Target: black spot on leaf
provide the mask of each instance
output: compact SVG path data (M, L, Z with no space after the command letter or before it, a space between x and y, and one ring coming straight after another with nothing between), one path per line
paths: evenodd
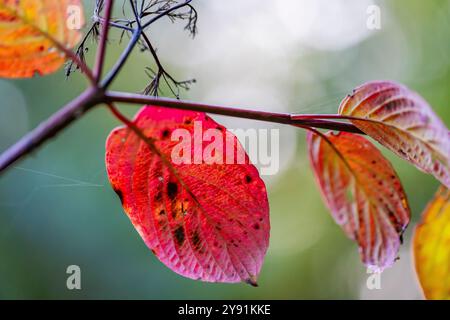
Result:
M170 133L169 129L164 129L161 134L161 137L164 139L168 138L170 134Z
M196 230L193 235L192 238L192 243L194 247L194 249L198 251L200 249L201 241L198 231Z
M177 242L178 246L182 246L183 242L184 244L185 236L184 229L182 225L181 225L176 228L174 233L176 242Z
M176 183L172 182L169 182L167 186L167 193L168 197L172 200L176 197L178 191L178 187Z

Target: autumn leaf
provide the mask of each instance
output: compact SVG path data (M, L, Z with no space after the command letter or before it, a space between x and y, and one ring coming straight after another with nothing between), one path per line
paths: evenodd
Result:
M79 40L81 35L75 28L71 28L71 20L76 18L81 25L83 21L82 5L80 0L20 0L0 0L0 77L13 78L28 78L36 74L43 75L49 74L60 68L66 59L63 48L73 48ZM80 14L80 17L70 17L72 8L76 14Z
M374 270L381 271L385 268L391 266L397 257L402 235L409 222L410 212L404 191L397 175L389 162L383 156L377 148L362 136L343 132L336 134L329 132L325 134L309 132L307 137L310 159L316 179L326 203L334 219L343 229L347 236L358 243L361 257L363 263Z
M350 119L354 125L402 158L407 160L423 171L433 175L446 186L450 188L450 132L435 114L425 100L416 93L402 85L385 81L375 81L363 85L357 88L341 102L339 109L341 115L366 119L362 120Z
M416 228L413 243L413 248L416 271L426 299L450 299L450 193L448 189L442 186L437 192L433 200L429 203L422 216L422 221Z
M256 286L256 278L260 271L269 242L269 209L265 186L236 137L203 113L177 110L147 105L137 114L133 123L140 128L156 149L151 147L128 128L120 127L112 131L106 143L106 164L109 179L113 188L122 200L123 208L145 243L162 262L174 271L186 277L211 282L236 282L245 281ZM219 163L227 155L238 158L241 153L245 163ZM206 134L219 135L210 141L206 138ZM215 161L205 162L209 154ZM205 135L205 142L201 140L203 131ZM185 159L180 162L177 155Z

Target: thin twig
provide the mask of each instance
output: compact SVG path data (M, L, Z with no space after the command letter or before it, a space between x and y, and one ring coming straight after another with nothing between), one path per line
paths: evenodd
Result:
M106 0L105 15L104 22L102 25L101 37L99 42L99 46L97 52L96 60L93 73L95 78L95 82L98 83L100 80L102 74L104 63L106 49L106 45L108 40L109 27L109 23L111 19L111 15L113 7L113 0Z
M134 0L129 0L130 4L131 7L135 18L135 20L138 26L138 28L142 28L141 23L141 19L138 12L136 7L135 4Z
M142 29L145 29L152 24L161 18L176 10L188 5L193 0L187 0L185 2L170 8L165 11L162 12L150 20L142 26Z
M88 52L88 48L85 46L86 44L87 39L92 36L95 40L97 38L98 32L98 23L94 23L85 34L83 38L79 44L74 54L76 55L77 59L83 63L84 64L86 64L85 58L85 54ZM73 66L76 65L76 69L80 69L80 67L71 59L66 65L65 70L66 68L66 77L69 77L72 73L74 71ZM92 79L92 84L94 84L96 79ZM94 78L93 75L92 78Z
M173 95L179 100L179 88L189 90L190 84L195 83L195 79L180 81L175 80L165 69L162 64L151 42L147 35L143 31L142 36L143 41L144 40L145 44L150 51L158 69L157 72L154 72L152 81L143 92L144 94L157 96L161 77L163 78ZM175 87L178 92L175 92L170 83L171 82ZM152 71L149 67L148 69Z
M95 84L95 78L92 72L89 67L85 64L85 62L80 59L74 52L63 45L57 40L52 37L51 35L44 33L42 34L49 39L57 48L59 50L64 53L67 58L73 61L88 78L91 83L91 84Z

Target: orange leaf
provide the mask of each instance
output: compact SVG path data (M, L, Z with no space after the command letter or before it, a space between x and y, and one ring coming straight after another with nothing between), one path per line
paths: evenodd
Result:
M450 132L435 114L425 100L416 93L401 85L391 82L376 81L365 84L357 88L340 103L339 114L347 116L361 118L366 120L350 119L354 125L402 158L410 162L422 171L434 175L437 179L450 188Z
M64 62L66 58L62 48L73 48L79 40L81 35L78 30L69 28L72 20L77 18L79 23L83 24L83 17L81 1L77 0L0 0L0 77L13 78L26 78L31 77L35 74L45 75L56 71ZM72 8L75 14L79 14L79 17L70 16Z
M437 192L433 200L429 203L422 216L422 221L416 228L413 243L413 249L415 261L415 266L417 274L425 296L428 299L450 299L450 191L446 188L442 186Z
M403 188L392 166L376 147L363 137L359 135L343 132L336 134L329 132L325 134L318 134L309 132L307 137L311 164L324 199L335 220L343 229L349 238L357 242L363 263L375 270L381 270L392 265L397 257L402 235L409 222L410 216L410 211Z
M236 137L203 113L177 110L146 105L135 117L134 123L148 138L146 143L127 127L120 127L111 132L106 145L106 163L109 180L121 199L125 212L146 244L162 262L174 271L186 277L211 282L236 282L245 281L256 286L256 278L260 271L269 241L269 208L265 186ZM219 162L230 149L232 154L244 154L243 164ZM220 136L213 141L223 143L211 149L211 142L202 141L203 133L214 132ZM175 130L184 135L180 142L171 139ZM202 155L213 153L216 161L206 162ZM189 157L181 161L174 161L173 154ZM186 148L181 152L180 143Z

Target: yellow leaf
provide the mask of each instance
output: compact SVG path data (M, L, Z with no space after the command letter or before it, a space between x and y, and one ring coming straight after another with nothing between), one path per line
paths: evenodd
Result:
M416 271L426 299L450 299L450 191L444 187L440 187L434 198L428 205L423 214L422 221L416 228L413 244Z
M78 30L83 24L83 16L81 0L0 0L0 77L13 78L26 78L31 77L35 74L46 75L59 69L66 59L63 48L69 49L74 47L80 39L81 35Z

